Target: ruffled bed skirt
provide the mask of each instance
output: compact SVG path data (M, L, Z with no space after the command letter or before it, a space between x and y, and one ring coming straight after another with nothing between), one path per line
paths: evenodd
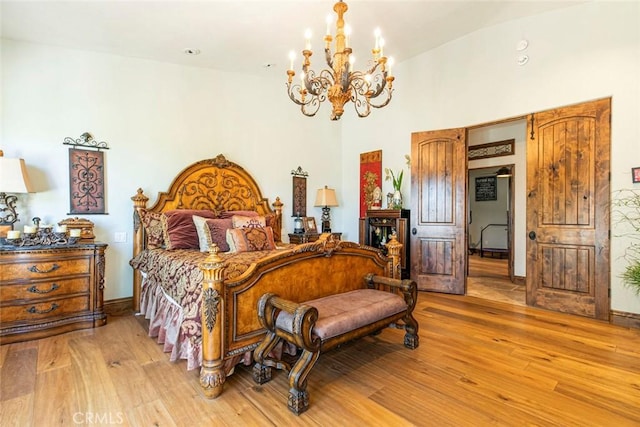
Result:
M187 360L187 370L192 370L200 367L202 363L202 354L201 339L188 338L182 331L183 311L179 304L164 291L161 286L155 285L146 279L143 274L141 290L140 312L149 322L149 336L157 339L158 343L163 345L163 351L170 354L170 361ZM248 352L224 361L227 375L231 375L236 364L241 363L248 366L253 363L252 352ZM271 354L280 358L282 351L281 343L279 343ZM287 345L285 351L289 354L297 354L294 346Z
M182 332L181 327L183 316L182 309L177 302L164 292L161 286L155 286L150 282L143 275L140 306L141 313L149 322L149 336L156 338L158 343L163 345L163 351L170 354L170 362L182 359L187 360L187 369L191 370L200 367L202 362L201 341L187 338Z

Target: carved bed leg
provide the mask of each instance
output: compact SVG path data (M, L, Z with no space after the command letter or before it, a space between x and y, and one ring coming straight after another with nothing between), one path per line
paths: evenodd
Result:
M200 383L207 398L216 398L222 393L226 375L224 367L223 340L225 303L222 290L223 273L224 269L222 260L218 255L219 248L214 243L210 249L210 254L199 266L203 273L203 283L201 307L202 337L202 365L200 375Z
M307 383L306 379L308 375L318 359L320 354L319 350L314 353L304 349L301 355L289 374L289 383L290 387L288 401L288 406L291 411L298 415L307 410L309 405L308 393L306 389Z

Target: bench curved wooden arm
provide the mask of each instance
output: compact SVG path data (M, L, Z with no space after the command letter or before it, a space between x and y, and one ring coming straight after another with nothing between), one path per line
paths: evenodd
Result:
M315 351L319 350L321 342L318 338L314 338L311 333L314 325L318 318L318 312L316 308L305 304L298 304L288 300L279 297L271 293L267 293L260 298L258 305L258 318L265 329L269 331L276 331L276 334L300 348L306 349L310 351ZM276 328L276 322L277 316L280 311L284 311L292 315L293 319L291 332Z

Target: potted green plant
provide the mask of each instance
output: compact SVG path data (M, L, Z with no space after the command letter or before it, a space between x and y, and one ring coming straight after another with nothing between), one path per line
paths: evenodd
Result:
M401 191L404 171L402 168L396 176L392 170L388 168L385 168L385 181L390 181L391 179L394 191L392 197L392 209L401 209L402 207L403 199ZM410 168L410 156L405 154L406 163L408 168Z
M614 194L613 200L614 212L614 219L616 223L629 230L620 236L629 238L632 241L625 251L624 258L628 263L624 271L621 276L623 283L640 296L640 191L636 190L620 190Z

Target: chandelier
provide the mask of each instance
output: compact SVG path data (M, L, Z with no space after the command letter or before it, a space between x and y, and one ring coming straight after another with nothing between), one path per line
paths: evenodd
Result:
M378 29L375 33L375 44L372 50L373 58L369 62L369 69L365 71L353 71L354 58L349 44L350 32L349 26L345 28L344 15L349 6L341 0L332 7L337 14L335 44L335 51L331 53L331 43L333 39L330 32L330 17L327 21L327 32L324 38L325 44L325 58L329 69L324 69L317 74L310 69L312 52L310 40L311 36L309 29L305 34L306 42L302 54L304 58L300 83L293 83L295 54L290 52L290 67L287 71L288 78L287 87L289 97L296 104L301 106L302 113L307 116L314 116L320 108L321 103L328 99L332 105L331 120L339 120L344 112L344 105L351 100L359 117L368 117L372 108L380 108L389 104L393 93L392 84L394 79L390 70L393 60L384 56L383 52L384 42Z

